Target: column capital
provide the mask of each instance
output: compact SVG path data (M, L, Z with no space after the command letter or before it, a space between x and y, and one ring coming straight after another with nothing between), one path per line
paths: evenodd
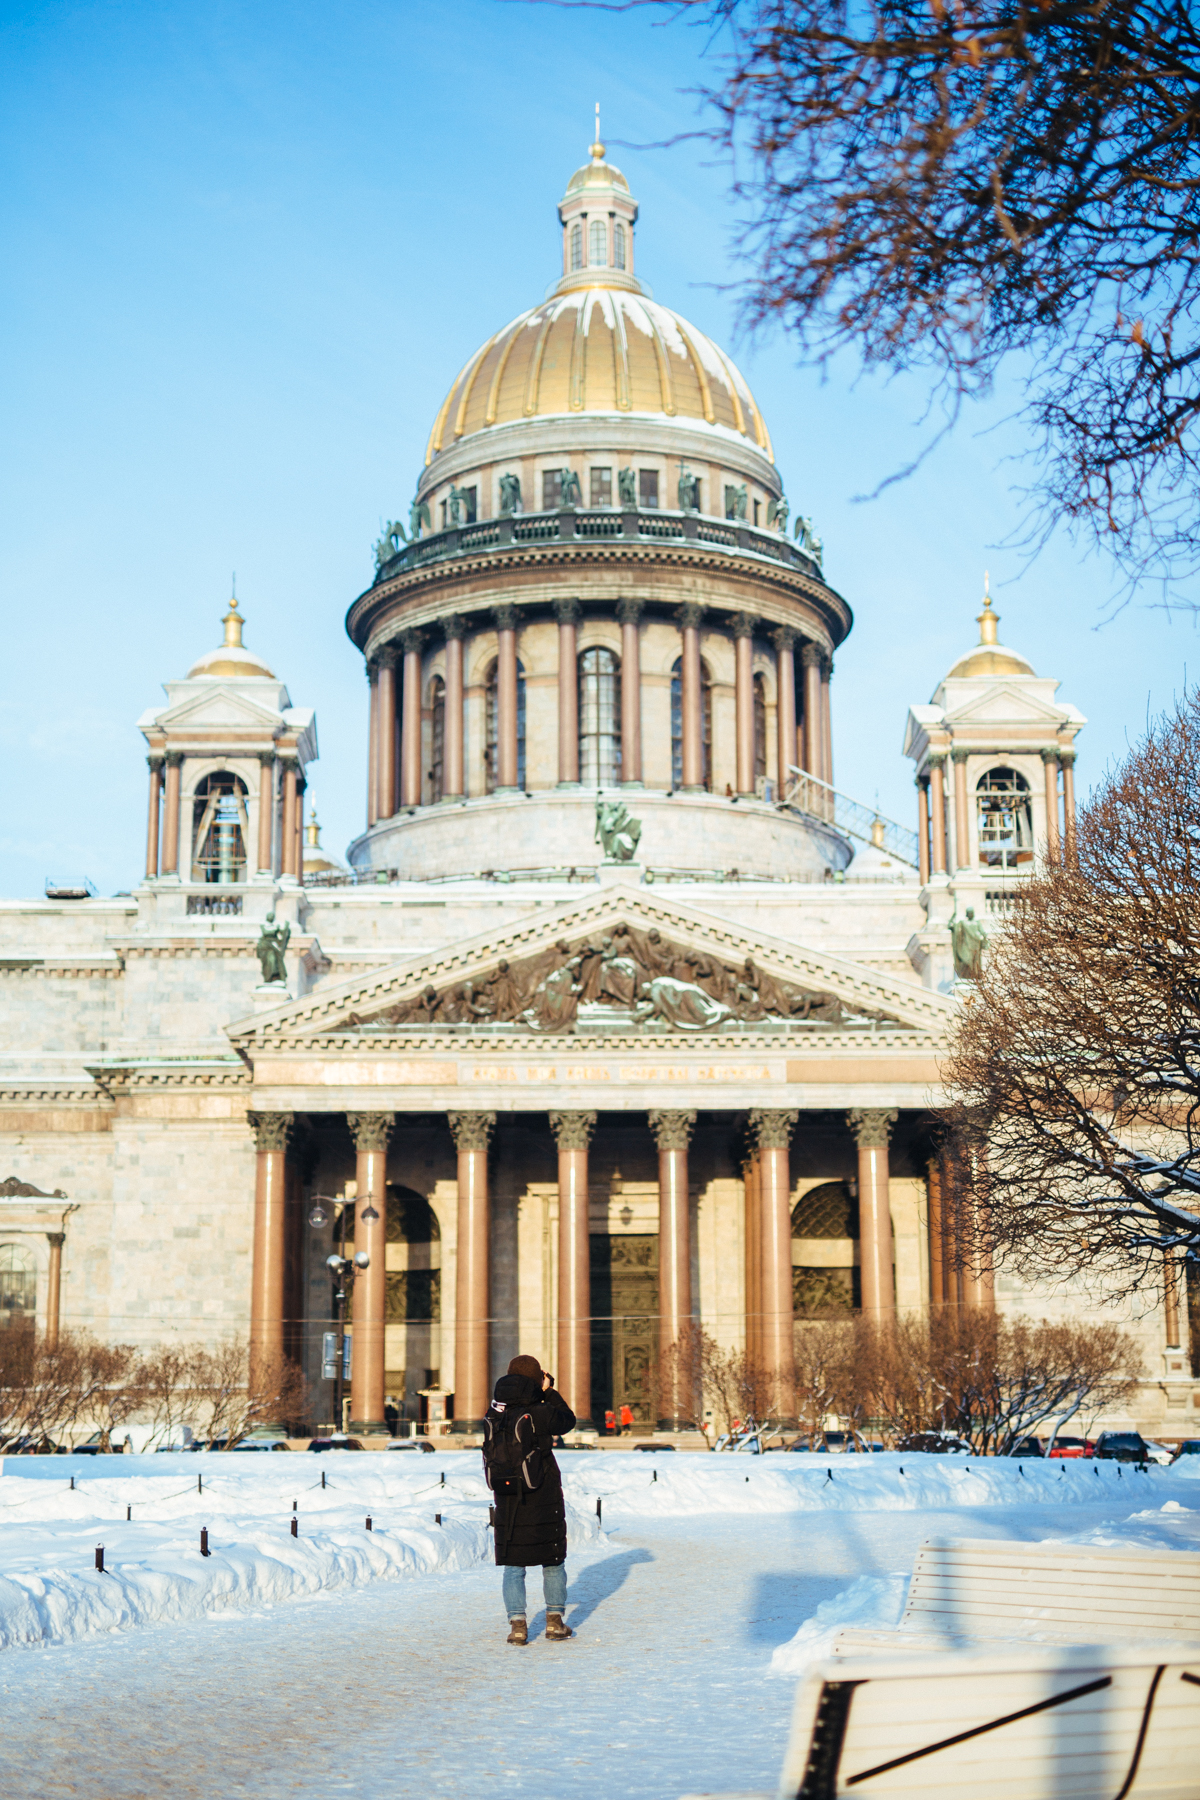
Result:
M380 660L378 654L374 652L364 658L364 668L369 684L373 684L377 681L380 664Z
M246 1114L248 1124L255 1134L256 1148L259 1153L286 1151L288 1142L295 1125L295 1117L292 1113L258 1112L251 1111Z
M164 756L162 752L152 753L148 754L146 759L147 765L151 772L161 771L164 764Z
M835 666L833 657L830 652L822 651L820 661L822 680L827 683L831 681Z
M184 760L184 753L176 750L170 750L165 753L164 758L165 763L168 768L180 768Z
M357 1153L386 1152L395 1122L395 1114L388 1113L346 1113L346 1119Z
M1061 765L1065 768L1073 766L1077 759L1077 753L1074 748L1069 747L1065 747L1058 752L1058 758Z
M945 768L947 757L945 752L933 752L926 758L926 765L928 769L933 770L933 769L942 770Z
M449 1112L446 1117L456 1148L459 1152L470 1151L487 1151L496 1122L496 1114L492 1112Z
M582 607L578 598L569 598L555 601L553 607L555 616L559 625L578 625L583 617Z
M729 628L734 638L752 638L759 626L759 620L753 615L743 611L739 611L731 616Z
M467 634L467 622L461 615L452 614L440 622L444 638L448 641L463 639Z
M799 635L797 631L792 627L784 625L775 628L771 635L777 651L782 652L793 650Z
M49 1245L53 1248L61 1249L64 1246L66 1234L64 1230L50 1231L45 1234Z
M961 747L954 747L951 751L951 759L954 764L958 765L966 763L970 754L968 749Z
M516 630L519 624L520 616L519 610L515 605L506 603L493 608L493 618L496 630L499 632Z
M848 1125L860 1149L871 1148L887 1148L892 1128L898 1120L898 1111L894 1109L855 1108L849 1110L846 1115Z
M425 635L422 631L415 629L409 629L400 634L399 645L401 651L404 655L419 654L425 644Z
M788 1148L798 1119L798 1109L756 1109L750 1111L748 1123L750 1132L759 1150Z
M1057 763L1060 759L1062 753L1058 747L1052 748L1043 748L1040 753L1042 761L1046 765L1053 763Z
M273 766L276 760L277 751L273 748L269 750L262 750L258 752L258 759L261 766L265 769Z
M806 639L801 646L801 661L804 668L820 667L823 660L823 653L820 645L811 640Z
M597 1122L597 1113L593 1111L552 1112L548 1114L550 1127L559 1150L586 1150L590 1144Z
M623 625L637 625L644 609L645 603L641 598L623 597L617 600L615 609L618 622Z
M659 1151L688 1150L697 1115L694 1110L651 1110L648 1115L649 1126Z
M677 608L676 618L682 629L699 629L705 614L705 609L696 602L685 602Z

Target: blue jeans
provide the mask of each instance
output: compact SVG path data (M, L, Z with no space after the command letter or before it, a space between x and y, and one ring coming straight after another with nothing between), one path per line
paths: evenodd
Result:
M505 1565L503 1576L503 1600L510 1620L526 1617L526 1571L522 1566ZM543 1566L543 1590L546 1609L561 1614L565 1608L567 1597L567 1578L564 1564Z

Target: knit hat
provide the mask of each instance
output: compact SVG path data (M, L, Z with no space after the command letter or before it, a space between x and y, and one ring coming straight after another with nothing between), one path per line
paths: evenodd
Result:
M530 1355L519 1355L510 1361L508 1369L509 1374L523 1377L535 1383L540 1387L543 1379L543 1371L537 1359Z

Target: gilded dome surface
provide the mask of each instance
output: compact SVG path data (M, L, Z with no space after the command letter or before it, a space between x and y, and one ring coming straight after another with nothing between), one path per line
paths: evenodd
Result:
M234 597L224 618L225 640L222 645L198 659L188 671L188 679L200 677L224 678L275 678L269 667L259 658L245 648L242 643L243 621L237 610L238 602Z
M739 436L773 460L769 435L745 378L713 341L673 311L625 285L607 285L599 275L523 313L484 344L458 376L437 416L428 444L426 464L466 436L498 425L544 417L601 414L649 416L701 421Z
M1032 676L1036 673L1031 664L1018 653L998 642L998 615L994 612L985 574L985 594L981 614L976 618L980 628L980 641L974 649L956 661L945 679L995 676L1008 674Z

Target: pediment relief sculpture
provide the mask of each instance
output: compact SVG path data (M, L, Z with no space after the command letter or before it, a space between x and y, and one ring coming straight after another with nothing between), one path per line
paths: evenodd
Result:
M775 1020L833 1028L855 1023L897 1023L881 1013L851 1008L833 993L807 990L772 976L748 956L739 963L726 963L709 953L675 944L655 929L641 930L622 922L605 935L574 942L560 938L550 949L518 962L501 960L489 975L440 986L428 985L421 993L369 1014L350 1013L342 1029L369 1027L516 1025L537 1033L558 1033L589 1024L619 1024L656 1030L704 1031Z

